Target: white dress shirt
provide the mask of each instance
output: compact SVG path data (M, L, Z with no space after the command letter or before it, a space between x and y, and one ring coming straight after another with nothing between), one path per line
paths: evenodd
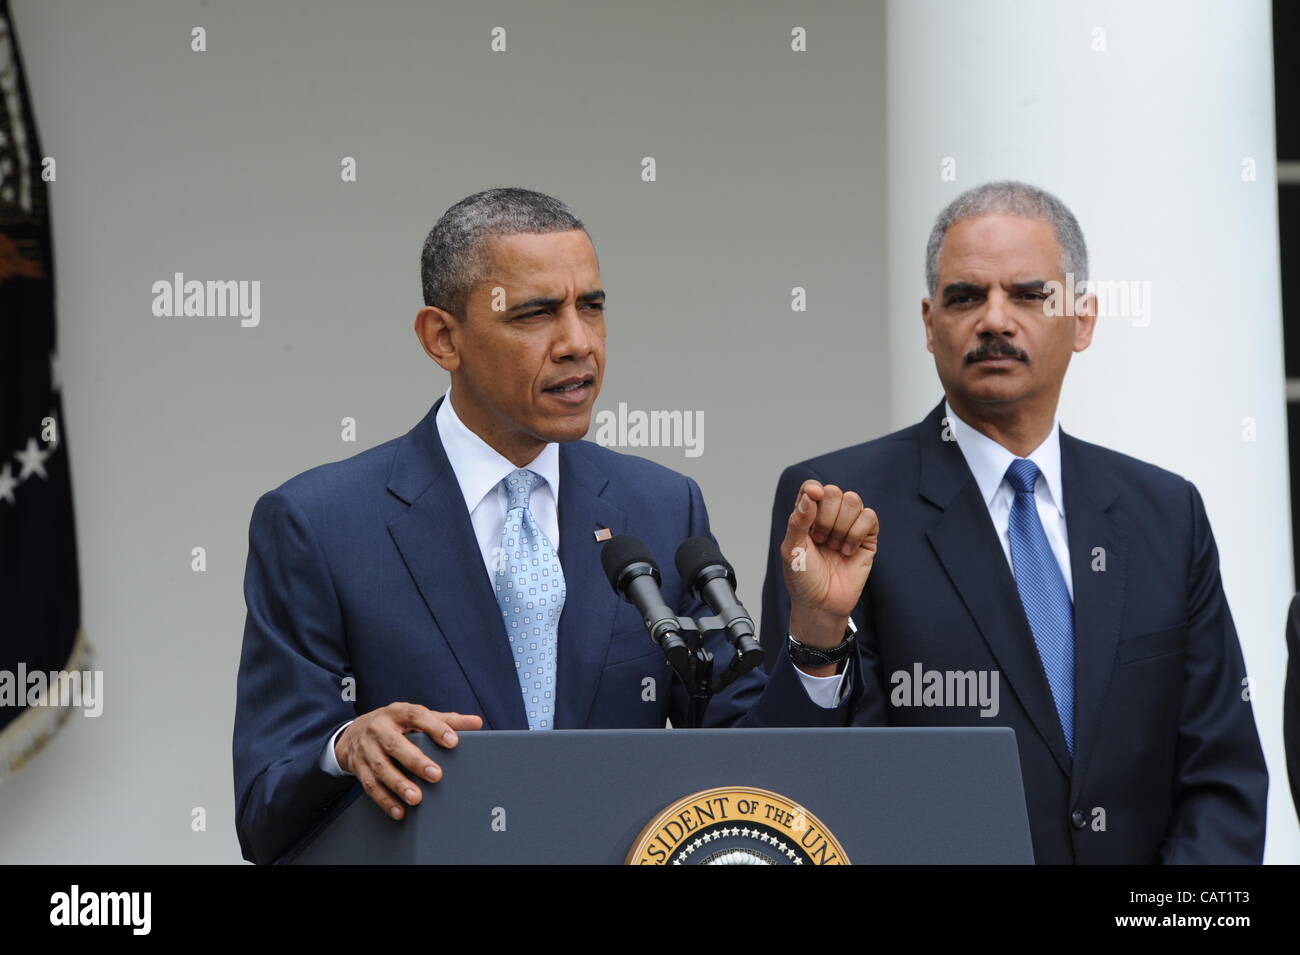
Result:
M508 509L508 496L503 482L517 467L466 426L453 411L450 388L434 419L446 455L459 484L489 578L494 577L493 553L500 545ZM541 452L526 467L543 478L531 492L529 507L540 528L560 557L560 539L558 517L559 479L559 446L553 442L545 445ZM824 708L835 708L840 697L843 674L827 677L817 677L797 671L811 700ZM336 762L335 742L350 721L337 729L325 746L320 759L321 768L332 775L347 775Z
M453 409L449 390L436 416L436 423L441 441L462 492L489 579L495 578L493 555L500 545L508 510L508 495L503 482L517 467L489 445L463 423ZM526 467L543 478L530 493L529 508L540 529L560 557L560 539L558 519L559 475L559 445L553 442L545 445L542 450Z
M958 418L945 400L945 412L952 434L976 481L991 517L1009 566L1012 566L1009 539L1009 514L1016 493L1005 477L1007 469L1018 456ZM1041 475L1035 486L1035 502L1046 537L1072 599L1073 593L1061 476L1059 422L1055 420L1049 435L1028 457L1038 468Z

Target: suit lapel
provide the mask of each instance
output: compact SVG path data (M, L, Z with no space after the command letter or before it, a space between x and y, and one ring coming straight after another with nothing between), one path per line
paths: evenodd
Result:
M601 496L609 480L591 460L583 443L560 445L560 491L557 510L560 528L560 557L565 579L566 596L558 633L556 729L585 728L609 644L619 599L606 578L600 563L601 544L594 539L596 530L607 527L614 535L625 530L626 514Z
M1127 557L1127 537L1114 519L1112 508L1119 491L1097 467L1085 444L1061 432L1062 481L1074 599L1075 673L1075 753L1078 770L1073 781L1076 790L1081 784L1095 742L1102 708L1115 662L1125 592Z
M487 729L527 729L527 719L501 614L478 545L460 487L438 435L435 418L441 399L418 425L401 440L390 477L389 490L411 506L387 526L420 593L480 705Z
M921 495L943 511L926 534L934 550L998 664L999 669L1066 776L1070 774L1071 762L1049 687L1006 557L978 486L955 440L944 440L943 402L923 421L918 439L921 453Z

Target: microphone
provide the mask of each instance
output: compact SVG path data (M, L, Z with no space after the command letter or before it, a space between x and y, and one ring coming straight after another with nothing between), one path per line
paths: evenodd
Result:
M693 537L684 542L676 551L675 562L681 579L697 598L703 600L723 623L728 637L738 654L732 665L745 672L763 661L764 653L756 638L753 620L735 594L736 580L734 570L713 541L705 537Z
M683 672L689 667L690 651L682 636L677 617L664 601L660 590L661 570L644 542L632 535L623 534L612 537L601 550L601 564L615 592L637 608L652 641L663 650L674 669Z

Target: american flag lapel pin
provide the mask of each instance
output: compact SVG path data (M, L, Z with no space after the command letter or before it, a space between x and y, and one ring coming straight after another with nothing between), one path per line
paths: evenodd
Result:
M599 543L607 541L612 538L612 532L607 528L601 527L596 530L593 533L595 541Z

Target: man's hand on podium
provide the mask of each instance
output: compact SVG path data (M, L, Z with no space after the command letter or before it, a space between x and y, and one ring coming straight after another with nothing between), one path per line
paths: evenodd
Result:
M440 746L450 749L458 744L457 732L482 729L483 722L481 716L437 712L417 704L397 702L357 717L341 734L335 744L335 755L341 768L359 779L370 798L395 819L403 819L406 810L397 796L413 807L421 801L420 789L396 766L395 761L422 778L435 782L441 779L442 768L426 756L405 734L423 731Z

